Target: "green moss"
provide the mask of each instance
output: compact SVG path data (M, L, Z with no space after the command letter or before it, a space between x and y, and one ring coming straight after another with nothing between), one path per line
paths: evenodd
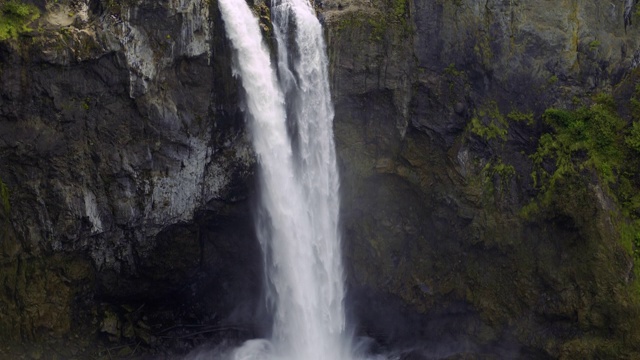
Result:
M487 67L491 66L491 64L494 55L491 47L491 43L492 39L487 33L483 32L478 32L476 35L477 42L474 46L474 50L475 54L479 57L483 65Z
M89 104L91 100L90 98L86 98L82 103L81 105L84 110L87 111L90 109L90 105Z
M506 179L508 180L512 178L515 174L515 168L511 165L504 164L501 159L500 159L496 165L494 165L493 169L494 173L499 175L502 179Z
M341 31L351 29L357 29L362 27L365 23L365 16L360 16L356 13L350 13L345 15L341 16L336 26L336 30Z
M370 40L378 42L383 41L388 34L398 35L404 37L410 36L412 32L412 28L408 19L410 15L410 5L408 0L388 0L376 4L376 10L367 13L361 12L353 12L342 15L337 23L335 29L339 31L355 29L369 34Z
M469 129L471 132L477 135L486 140L491 140L495 138L499 138L506 141L507 130L496 123L497 122L491 121L488 125L484 125L478 117L474 117L471 121Z
M525 112L515 109L511 111L505 116L500 110L496 102L492 101L488 105L484 105L477 110L467 128L472 133L488 141L494 139L499 139L503 141L507 140L508 131L510 126L510 122L523 122L531 127L534 122L534 114L531 112ZM453 64L445 69L445 73L455 76L464 75L464 72L456 70Z
M550 188L561 177L567 174L576 174L585 169L591 168L595 170L602 180L607 184L616 182L615 173L623 161L623 152L620 147L622 140L620 134L625 124L612 109L611 105L606 102L598 102L588 108L581 108L575 111L570 111L552 108L545 111L543 118L545 122L553 128L553 132L542 135L539 142L537 151L531 157L535 165L534 176L542 184L547 181ZM549 160L555 161L555 167L552 172L548 172L543 165Z
M530 112L524 113L517 110L514 110L507 114L507 118L510 120L517 122L523 122L530 126L533 125L534 121L534 116L532 112Z
M636 121L640 121L640 84L635 85L635 90L633 95L630 100L630 105L631 115L632 119Z
M577 197L576 191L586 191L590 173L597 176L599 185L617 204L622 217L616 226L622 246L639 261L640 259L640 163L638 157L640 150L640 124L636 122L627 123L618 115L615 100L609 94L598 94L593 99L592 106L569 110L551 108L545 111L542 117L551 130L540 137L537 150L531 157L534 167L532 175L534 185L540 192L534 201L519 212L525 217L530 217L547 206L562 193L569 191ZM575 184L572 189L567 188L567 184Z
M630 254L634 254L635 258L640 257L640 221L636 220L637 221L622 221L616 226L619 230L620 239L622 244L625 249Z
M620 341L599 338L597 337L582 337L570 341L562 345L560 359L613 359L632 358L624 355L624 344Z
M640 153L640 122L636 121L634 121L628 132L628 134L625 138L625 142L629 147L635 151L635 152Z
M253 4L252 10L254 14L259 20L259 24L263 37L273 52L275 44L273 44L269 41L273 36L273 25L271 19L271 9L264 2Z
M410 35L412 32L412 28L411 23L412 22L408 21L410 14L410 5L408 0L390 0L390 3L386 12L388 14L387 19L388 24L389 23L390 27L399 32L401 35L406 36Z
M468 130L474 134L488 141L494 139L498 138L506 142L509 125L506 119L499 110L498 106L495 102L491 102L488 106L483 107L478 110L468 126Z
M463 71L458 70L453 62L444 69L444 74L453 77L460 77L462 74L463 76Z
M0 201L2 204L3 209L5 214L9 214L11 209L9 197L9 190L7 186L2 180L0 177Z
M397 20L402 21L405 17L408 11L408 4L407 0L392 0L392 4L391 6L393 15Z
M518 214L522 218L530 221L534 219L535 215L539 214L540 210L540 208L537 201L531 201L531 202L527 204L521 208Z
M494 195L503 193L509 187L509 183L516 173L515 168L511 165L505 164L500 158L496 161L492 161L486 164L481 173L484 175L483 184L484 193L487 195Z
M370 36L371 40L378 41L378 42L383 40L385 31L387 27L387 22L385 18L380 14L373 15L375 16L371 16L366 20L371 27L371 32Z
M20 34L32 30L27 26L41 15L35 6L29 4L25 4L16 0L0 0L0 41L15 38Z

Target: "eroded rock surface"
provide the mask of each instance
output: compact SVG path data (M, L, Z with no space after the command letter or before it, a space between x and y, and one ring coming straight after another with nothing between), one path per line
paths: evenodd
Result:
M636 10L628 4L591 1L500 1L325 0L315 2L326 30L336 115L335 132L342 177L344 243L351 311L359 332L373 337L383 347L413 346L405 358L638 358L638 294L633 249L620 241L624 217L608 186L591 169L558 185L560 190L539 212L523 211L541 192L530 176L539 137L550 129L540 117L547 107L571 108L590 103L597 92L613 93L616 101L627 102L639 80L640 40ZM239 109L239 92L231 71L231 57L215 1L49 1L37 0L42 16L21 37L0 42L0 177L8 190L8 206L0 206L0 338L26 347L16 350L37 358L49 349L63 349L62 358L90 356L136 356L138 351L185 351L197 343L234 332L248 337L261 322L255 320L262 278L259 249L253 234L250 215L254 159ZM254 3L266 37L270 36L268 3ZM630 120L629 106L622 104L619 111Z
M435 1L397 1L322 1L332 63L332 80L336 110L335 129L343 179L345 246L355 316L372 336L394 342L422 339L426 350L420 356L442 358L456 354L476 354L481 358L565 358L638 356L633 327L638 311L632 254L621 244L620 209L600 185L596 176L585 173L581 181L566 183L547 208L534 216L521 211L540 191L532 181L532 160L540 135L547 130L540 116L546 108L576 106L599 92L615 92L622 88L638 63L640 46L637 26L625 27L623 4L591 2ZM515 118L526 113L530 121Z
M214 317L228 316L235 307L258 296L260 259L251 229L248 203L255 161L239 111L235 80L231 76L231 60L215 3L189 0L163 2L65 1L37 2L42 14L34 30L0 44L0 177L8 189L10 208L3 211L2 294L0 298L0 332L6 341L35 341L78 334L152 343L148 338L126 333L124 315L140 307L139 319L165 305L181 316L157 325L164 328L188 319L196 324ZM118 328L109 321L112 305L119 309ZM203 309L191 310L197 297ZM135 309L122 310L123 303Z

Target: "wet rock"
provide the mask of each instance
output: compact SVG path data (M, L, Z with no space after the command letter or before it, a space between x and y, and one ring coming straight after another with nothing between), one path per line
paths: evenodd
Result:
M148 344L153 343L153 330L137 330L118 306L131 303L142 306L150 321L158 321L169 307L176 323L188 316L207 320L223 306L227 316L236 305L257 299L256 282L231 283L219 274L247 274L260 267L258 249L251 231L232 231L223 223L211 228L218 215L244 229L251 216L245 209L255 161L238 108L237 86L231 72L231 58L222 29L216 4L199 0L163 3L95 1L85 2L63 0L41 6L43 13L32 36L0 42L0 133L0 179L8 189L10 209L0 213L0 281L6 290L0 294L0 342L38 342L80 333L84 342L141 338ZM225 253L243 254L224 258L216 253L218 245ZM230 293L237 289L232 301L221 291L222 283ZM210 299L206 306L197 304L207 291ZM215 266L202 262L211 257L218 257ZM100 303L117 310L101 312ZM97 354L99 346L93 344L88 347Z
M630 321L616 315L618 307L637 314L630 295L616 296L614 292L628 293L635 285L614 280L625 278L632 257L619 242L618 230L607 219L613 208L594 183L567 184L566 191L542 217L524 218L519 212L537 193L530 179L532 164L528 154L534 153L544 125L539 116L548 107L569 107L577 99L588 99L590 94L611 89L632 72L638 47L638 28L624 30L622 8L590 1L572 4L530 4L490 1L481 5L468 1L384 2L351 1L334 6L325 1L323 11L327 26L336 112L335 131L342 178L344 239L351 299L363 329L381 342L422 341L439 344L447 333L471 346L461 358L542 358L599 356L598 344L611 342L629 357L637 351L622 332L608 333L605 318L626 330ZM488 124L509 118L511 112L531 113L532 125L508 120L504 139L478 137L471 129L474 118ZM434 326L433 319L457 319L461 326L452 330L445 320ZM582 335L582 331L598 333L593 337ZM593 317L586 321L586 307ZM461 307L468 315L459 317Z
M110 311L106 311L102 319L100 327L100 331L107 334L119 337L120 335L120 321L118 317L114 312Z
M530 179L532 154L544 125L539 116L545 108L568 106L619 85L640 60L638 27L625 21L622 6L594 1L548 3L448 1L395 1L325 0L321 6L327 37L335 111L335 132L342 179L344 240L350 297L360 330L383 344L422 342L441 352L410 352L408 358L583 358L621 355L635 357L637 306L631 295L633 260L620 244L610 217L618 208L596 181L565 185L566 193L536 217L522 217L519 212L537 192ZM257 334L269 318L256 310L262 284L260 249L254 237L250 211L255 161L238 105L240 92L231 72L231 56L215 1L130 2L63 0L38 4L44 13L30 35L0 43L0 178L9 190L10 211L0 209L0 307L0 338L11 348L20 340L32 342L72 339L79 357L98 355L100 342L143 342L148 352L190 348L207 337L190 338L184 329L168 330L176 323L210 326L223 318L229 324L252 324L239 337ZM472 122L501 124L513 111L532 115L533 123L510 121L504 138L484 138L472 132ZM170 343L159 332L172 331L188 340ZM264 2L255 2L264 25L269 15ZM123 346L121 356L135 356L140 349ZM437 344L455 345L457 353Z

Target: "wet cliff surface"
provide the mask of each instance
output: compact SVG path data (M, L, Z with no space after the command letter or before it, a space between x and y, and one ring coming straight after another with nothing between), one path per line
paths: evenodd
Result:
M597 155L630 127L629 88L637 85L638 27L625 26L623 5L568 1L552 3L444 1L413 2L400 0L376 3L336 1L323 2L331 56L336 114L336 135L342 166L346 257L356 317L371 334L394 341L419 338L426 343L422 356L444 357L465 352L488 358L561 358L634 357L638 307L633 252L625 231L634 211L625 212L615 189L622 177L619 172L606 180L604 166L614 159ZM568 120L568 130L554 122L551 108L584 113L585 118ZM615 129L601 124L599 110L620 122ZM389 314L385 303L403 302L404 310ZM568 157L549 156L551 149L574 146L580 150L556 151ZM563 143L562 136L576 130L580 135ZM379 299L377 311L369 311L370 298ZM581 147L578 143L597 139L598 145ZM613 135L602 142L604 131Z
M3 210L0 310L0 337L10 343L19 341L38 343L48 339L83 345L96 339L118 344L150 346L174 341L169 329L177 324L201 325L214 324L240 306L257 310L261 279L261 256L252 231L250 207L254 159L239 109L236 83L231 74L231 60L215 5L199 1L118 3L117 2L36 2L42 14L30 31L0 43L0 76L3 84L0 97L1 149L0 173L8 205ZM82 345L71 354L63 351L61 358L83 353ZM244 325L246 318L235 320Z
M509 1L329 1L316 2L326 29L336 115L335 132L342 179L344 245L351 313L359 333L375 338L381 347L415 346L412 358L612 358L637 356L639 290L635 273L636 210L633 199L638 187L633 172L589 147L566 150L572 172L560 160L563 129L548 108L565 109L572 129L565 134L590 140L589 124L615 113L620 134L631 133L638 72L640 41L634 8L625 23L625 4L575 1L525 3ZM241 115L241 97L231 71L231 57L215 1L82 1L34 2L41 17L0 44L0 175L1 181L0 336L9 346L4 354L27 354L35 358L139 355L143 352L179 352L220 337L242 338L258 333L262 258L253 234L251 211L255 160ZM255 12L268 21L268 6L258 2ZM556 147L540 147L549 136Z

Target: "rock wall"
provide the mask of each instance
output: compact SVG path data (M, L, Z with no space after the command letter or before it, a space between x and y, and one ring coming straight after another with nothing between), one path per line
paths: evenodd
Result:
M0 174L10 207L4 208L0 280L0 337L10 343L68 337L75 333L85 337L152 343L145 334L183 322L200 323L225 316L241 303L258 300L261 275L259 249L254 239L248 205L255 161L238 106L238 95L222 25L215 3L197 0L155 2L75 1L36 1L42 15L29 32L0 43ZM121 307L139 309L135 321L125 319L132 312ZM138 333L125 333L127 322L132 323ZM164 322L163 311L177 317ZM136 324L144 316L147 324Z
M625 11L625 4L569 0L560 2L403 0L327 0L315 2L326 31L336 112L335 131L342 178L344 245L352 316L359 334L367 334L386 347L410 346L416 358L601 358L638 357L639 296L633 245L623 242L624 225L629 221L614 193L616 189L591 168L563 182L539 211L524 211L544 193L531 176L540 137L551 130L542 115L550 107L573 109L590 103L598 92L613 94L623 118L631 120L630 96L639 79L640 39L635 10ZM181 351L217 337L243 338L258 331L261 259L251 226L251 202L255 162L242 119L237 83L231 73L231 56L215 1L36 0L41 17L15 37L0 42L0 223L0 336L9 348L0 346L0 355L30 354L36 358L52 348L63 357L138 355L137 351ZM268 4L254 4L268 38ZM176 324L195 326L195 332Z
M523 210L540 196L541 188L532 181L533 159L541 135L550 129L541 116L547 107L571 108L590 103L594 93L617 93L634 82L640 51L638 26L625 26L623 4L586 1L536 2L498 1L342 1L321 1L332 62L336 136L343 183L345 246L354 315L363 331L388 342L423 341L422 356L441 358L466 352L490 358L578 358L638 356L634 326L638 312L637 284L632 250L621 241L625 218L612 194L593 171L584 171L581 180L564 186L541 212L532 215Z

